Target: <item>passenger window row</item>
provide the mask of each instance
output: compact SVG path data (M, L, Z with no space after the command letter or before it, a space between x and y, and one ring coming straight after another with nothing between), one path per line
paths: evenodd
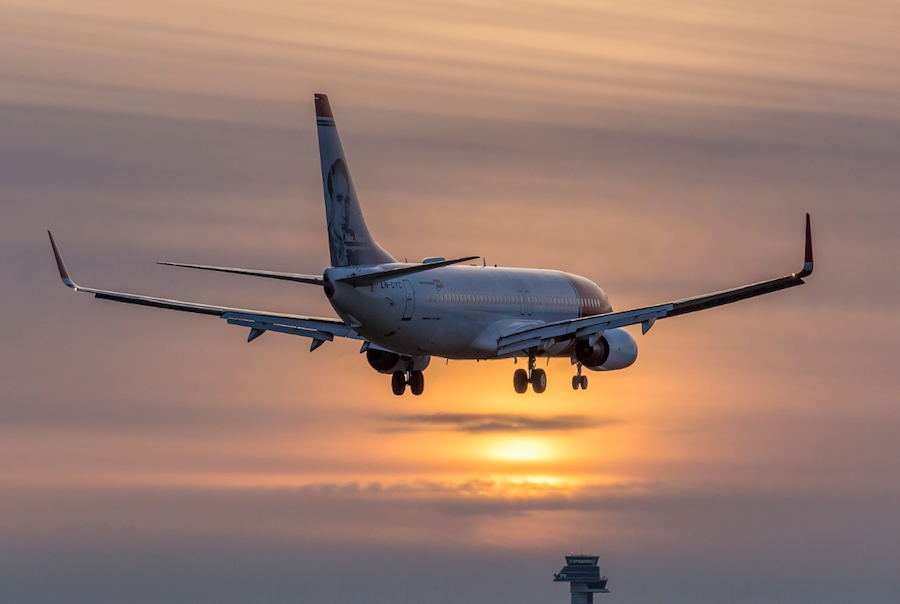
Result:
M519 305L523 302L523 296L478 294L450 294L428 293L428 302L455 304ZM545 305L553 307L572 307L585 306L593 308L600 308L599 300L595 299L570 298L562 297L550 297L544 298L535 296L524 297L532 305L541 306Z
M442 294L432 293L427 295L430 302L446 303L479 304L519 304L522 299L522 296L497 295L475 294ZM528 297L532 299L535 297Z

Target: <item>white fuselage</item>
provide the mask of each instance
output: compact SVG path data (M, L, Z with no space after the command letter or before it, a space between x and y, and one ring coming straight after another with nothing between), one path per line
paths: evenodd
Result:
M471 266L449 266L364 286L353 286L336 281L342 277L406 266L402 263L362 267L330 268L324 274L336 286L330 300L337 314L361 336L378 346L406 355L429 355L458 359L476 359L497 358L497 338L528 325L555 322L612 311L605 293L588 279L559 271ZM555 344L542 354L546 356L571 356L573 352L572 340Z

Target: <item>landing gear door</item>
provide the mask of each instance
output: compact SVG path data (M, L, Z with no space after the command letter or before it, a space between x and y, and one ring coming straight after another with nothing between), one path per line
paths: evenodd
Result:
M403 281L406 303L402 320L407 321L411 320L415 309L415 293L411 283L408 279Z

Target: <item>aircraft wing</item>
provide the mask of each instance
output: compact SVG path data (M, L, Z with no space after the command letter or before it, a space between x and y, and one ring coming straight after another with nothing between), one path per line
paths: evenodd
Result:
M805 260L803 269L798 273L762 282L703 295L687 298L664 304L625 311L585 317L529 327L501 337L498 341L498 356L536 348L546 348L554 342L572 339L580 339L601 334L605 330L641 323L644 335L652 327L656 320L716 307L803 284L803 279L813 272L813 259L810 218L807 213L806 220Z
M314 350L326 341L332 341L336 337L344 337L359 340L364 340L353 329L338 319L311 317L208 305L161 298L82 287L72 281L52 234L48 231L60 276L64 284L75 290L93 294L97 298L138 305L217 316L232 324L250 328L248 343L268 331L304 336L312 339L310 350Z

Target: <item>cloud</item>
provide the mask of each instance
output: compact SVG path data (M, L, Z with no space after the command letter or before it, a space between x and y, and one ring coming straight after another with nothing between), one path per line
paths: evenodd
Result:
M608 418L598 418L582 415L560 415L544 417L527 415L511 414L446 413L440 412L433 414L415 414L386 416L387 419L397 425L382 429L378 432L387 433L420 430L443 430L473 434L540 432L544 433L555 432L569 432L619 424L620 420Z

